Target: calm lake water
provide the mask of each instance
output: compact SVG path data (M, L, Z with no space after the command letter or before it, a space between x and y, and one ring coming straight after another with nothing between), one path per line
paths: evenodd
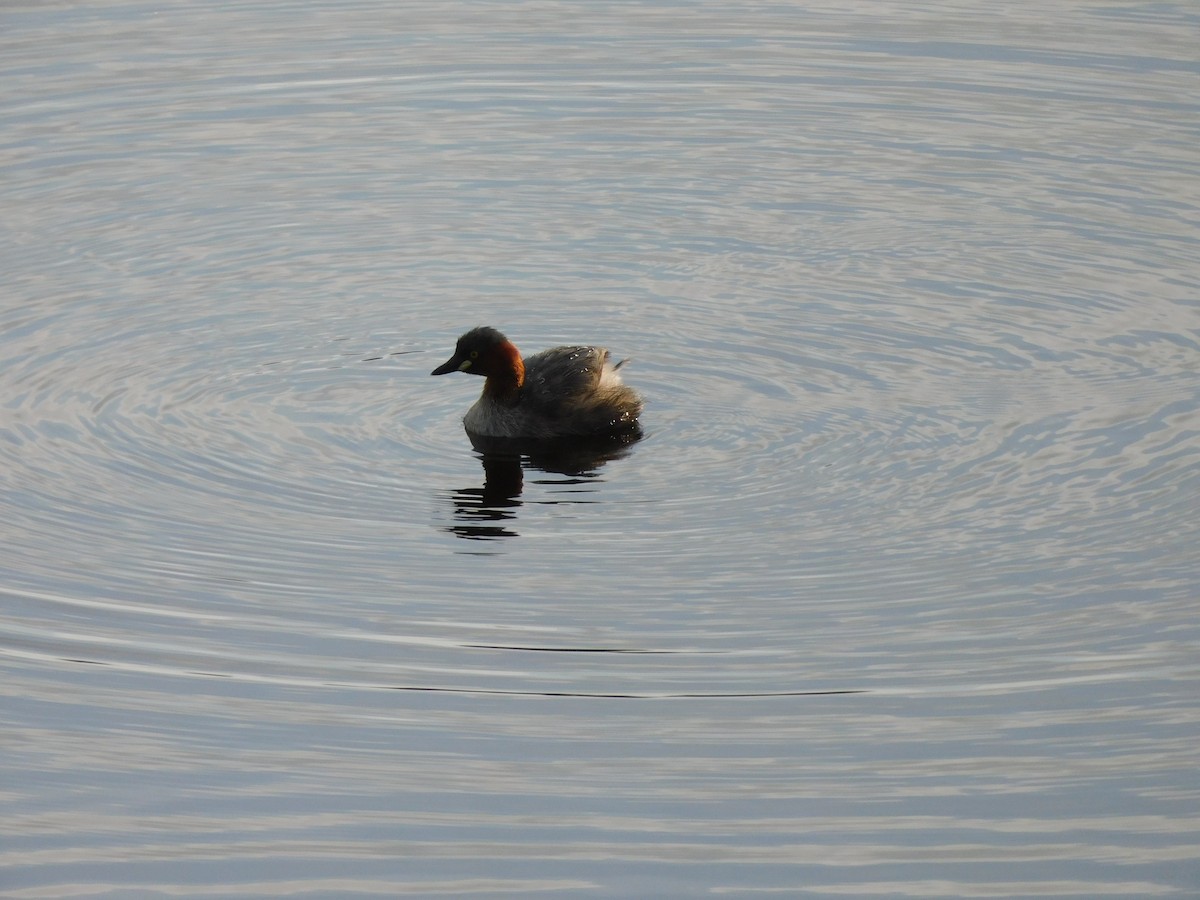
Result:
M534 896L1188 897L1200 892L1200 11L1186 2L832 4L512 2L6 5L0 15L0 472L0 891L7 897ZM646 438L615 458L483 464L460 428L479 379L428 377L465 328L497 325L526 352L584 340L610 346L647 402Z

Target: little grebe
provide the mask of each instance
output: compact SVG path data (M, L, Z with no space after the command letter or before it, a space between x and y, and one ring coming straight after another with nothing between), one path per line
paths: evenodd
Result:
M472 329L459 338L453 356L430 374L439 375L459 371L486 377L482 394L463 419L466 432L488 437L530 440L626 435L638 432L642 400L636 392L622 382L618 370L625 360L612 364L608 349L588 346L566 346L546 350L523 360L517 348L498 330L485 326Z

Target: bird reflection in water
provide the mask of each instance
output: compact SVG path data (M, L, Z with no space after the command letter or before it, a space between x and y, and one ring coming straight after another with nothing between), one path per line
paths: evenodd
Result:
M639 431L603 439L539 442L518 441L470 435L473 446L479 452L484 474L483 486L457 489L450 494L456 523L445 529L462 539L487 540L519 536L515 526L521 505L525 470L532 470L568 477L559 484L580 484L597 479L599 470L608 462L626 456L642 435Z

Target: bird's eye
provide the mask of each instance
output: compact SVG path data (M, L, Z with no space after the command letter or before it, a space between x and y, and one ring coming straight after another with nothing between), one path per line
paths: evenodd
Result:
M477 359L480 353L476 350L472 350L470 353L470 357L473 359Z

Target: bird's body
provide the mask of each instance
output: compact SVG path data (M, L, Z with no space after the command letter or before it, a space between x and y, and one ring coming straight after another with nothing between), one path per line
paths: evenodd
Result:
M493 438L540 440L626 435L638 432L642 401L636 391L624 384L618 371L622 363L613 363L608 349L589 346L567 346L550 349L522 359L516 347L495 328L479 327L461 335L452 358L432 372L435 376L457 370L486 377L482 395L464 416L464 427L470 434Z

